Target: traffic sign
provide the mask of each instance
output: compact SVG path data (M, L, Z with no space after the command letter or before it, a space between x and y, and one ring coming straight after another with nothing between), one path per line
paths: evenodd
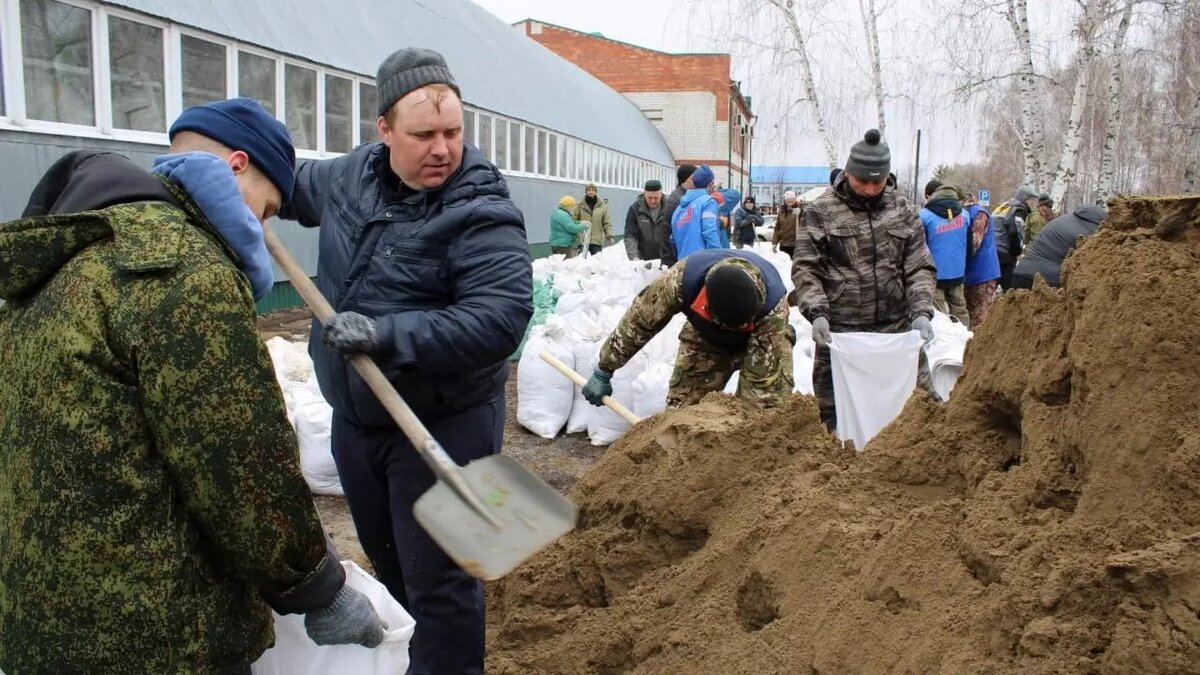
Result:
M979 190L978 195L978 201L980 205L986 207L990 206L990 190Z

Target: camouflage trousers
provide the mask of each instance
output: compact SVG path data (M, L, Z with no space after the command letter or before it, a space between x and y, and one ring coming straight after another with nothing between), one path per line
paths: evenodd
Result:
M971 329L977 329L986 319L990 306L994 299L996 290L999 284L994 280L971 286L967 286L965 290Z
M752 408L764 408L779 405L792 393L794 386L792 351L796 337L790 326L780 335L770 338L752 338L746 350L732 352L717 348L704 340L689 323L680 332L680 346L668 393L667 405L672 408L696 404L710 392L723 391L735 371L742 370L736 396ZM756 344L754 340L767 340L770 344Z
M836 431L837 422L830 350L824 347L817 346L815 356L813 375L814 394L818 401L820 417L823 424L832 432ZM845 332L900 333L910 330L911 320L905 319L896 323L874 327L831 327L832 332ZM929 365L923 349L919 356L917 387L928 392L933 392Z
M969 325L970 321L967 301L962 282L952 286L944 287L939 285L935 292L934 307L945 314L955 317L964 325Z

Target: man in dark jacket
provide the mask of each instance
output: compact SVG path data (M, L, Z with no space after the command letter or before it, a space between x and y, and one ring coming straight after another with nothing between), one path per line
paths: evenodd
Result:
M463 114L459 90L441 55L428 49L401 49L384 60L377 77L379 100L377 127L382 143L365 144L341 158L301 163L297 172L298 207L291 213L305 226L320 226L319 287L339 313L324 328L314 322L310 347L320 388L333 407L332 448L360 541L380 579L417 620L410 673L417 675L481 674L484 660L484 602L482 585L451 561L413 519L413 503L436 479L344 357L362 353L371 355L445 450L460 464L500 451L505 415L504 386L508 376L507 357L516 349L532 313L531 265L523 221L498 170L462 138Z
M660 236L663 265L672 266L678 259L671 226L673 215L687 191L695 188L692 177L698 167L688 164L682 164L677 169L677 187L665 198L664 210L666 221Z
M1039 195L1035 189L1029 186L1021 186L1015 198L1006 202L995 209L992 214L992 222L996 232L996 244L1001 273L999 286L1006 290L1012 287L1012 275L1018 258L1022 255L1026 243L1024 236L1026 220L1037 206Z
M1073 213L1059 217L1050 222L1030 245L1024 256L1017 264L1013 276L1013 288L1032 288L1035 276L1040 274L1051 287L1061 287L1061 266L1067 255L1077 247L1082 238L1091 237L1107 217L1107 209L1103 206L1080 206Z
M661 182L657 180L648 180L644 187L644 193L630 206L626 218L623 239L627 255L630 260L653 260L660 259L662 252L661 236L663 232L669 232L670 224L666 217Z

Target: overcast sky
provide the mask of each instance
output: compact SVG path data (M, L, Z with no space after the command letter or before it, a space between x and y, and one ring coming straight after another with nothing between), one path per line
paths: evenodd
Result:
M760 116L754 151L754 164L826 165L825 153L813 126L810 108L793 104L801 94L798 72L781 73L772 62L776 50L728 41L738 23L739 0L586 0L474 0L508 24L530 17L587 32L599 31L610 38L668 52L725 51L733 53L733 78L743 82L743 92L753 97L755 110ZM937 0L892 0L880 21L880 41L885 63L885 79L903 80L908 100L895 100L887 106L889 137L896 172L910 171L914 161L916 129L923 129L921 183L937 164L979 159L977 115L973 106L954 102L944 85L935 84L927 71L943 51L928 33L935 20ZM856 1L842 0L828 4L824 12L806 27L818 34L809 47L823 104L834 128L834 144L840 163L865 129L875 126L876 112L866 92L865 45ZM1031 24L1045 26L1054 12L1065 13L1072 0L1050 0L1031 4ZM768 41L783 28L771 15L747 31ZM863 90L847 96L848 89Z

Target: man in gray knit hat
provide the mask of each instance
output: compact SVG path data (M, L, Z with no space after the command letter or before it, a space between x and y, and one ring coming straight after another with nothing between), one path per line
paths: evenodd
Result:
M844 170L835 179L832 187L805 209L797 239L793 265L794 303L813 326L813 336L817 346L813 379L822 421L831 431L837 429L829 345L833 332L898 333L917 329L928 344L933 336L931 323L937 275L918 213L889 186L890 150L877 130L871 129L852 149ZM922 351L919 384L929 390L928 370Z
M381 142L365 144L340 158L299 163L292 209L283 214L321 231L317 284L339 313L324 327L314 322L310 347L320 389L333 408L332 450L360 541L379 578L416 619L410 674L419 675L482 674L484 657L484 598L482 585L451 561L413 519L413 502L434 483L433 475L344 357L368 353L436 438L459 465L499 451L504 427L507 357L516 350L532 313L531 265L523 221L498 170L463 138L463 110L459 90L442 55L430 50L409 48L392 53L379 68L377 129Z

